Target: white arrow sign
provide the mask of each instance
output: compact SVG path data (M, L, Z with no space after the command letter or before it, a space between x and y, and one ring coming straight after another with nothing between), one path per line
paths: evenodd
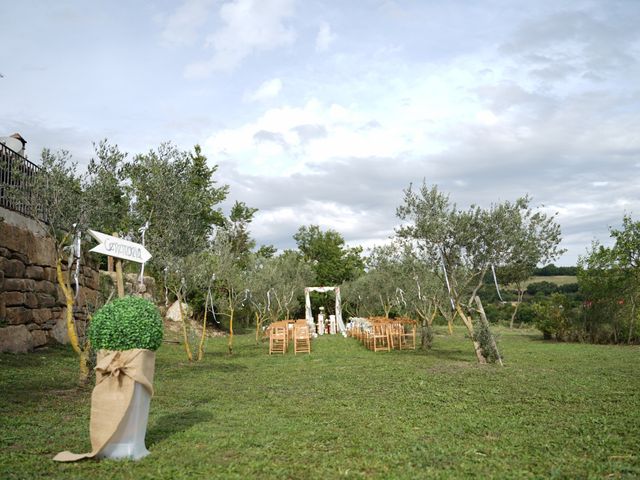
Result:
M88 230L89 234L100 243L89 251L97 253L145 264L152 256L143 245L92 230Z

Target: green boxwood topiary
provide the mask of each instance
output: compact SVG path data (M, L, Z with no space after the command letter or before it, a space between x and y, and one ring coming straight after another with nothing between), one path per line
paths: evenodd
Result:
M128 296L123 298L116 299L100 308L94 315L90 323L88 335L93 349L98 350L102 349L113 350L145 349L156 350L161 346L163 335L163 322L157 307L151 302L139 297Z

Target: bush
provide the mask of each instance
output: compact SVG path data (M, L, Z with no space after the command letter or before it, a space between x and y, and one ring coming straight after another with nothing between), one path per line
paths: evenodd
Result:
M101 349L114 350L145 349L156 350L160 347L163 337L163 322L157 307L151 302L139 297L128 296L114 300L98 310L93 317L90 324L88 335L93 349L97 350Z
M558 292L558 286L554 283L546 281L539 282L533 282L527 286L527 293L532 296L539 294L546 296L553 294Z

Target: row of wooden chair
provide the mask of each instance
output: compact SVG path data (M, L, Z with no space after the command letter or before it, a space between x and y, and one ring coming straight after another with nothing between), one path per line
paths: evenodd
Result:
M276 322L269 326L269 354L277 353L286 354L290 340L293 339L294 354L301 352L311 353L311 335L309 327L305 320L297 320L294 322L286 321ZM288 327L292 324L292 328Z
M384 317L371 317L367 322L357 323L350 331L350 335L362 342L367 348L375 352L380 351L389 351L395 348L402 350L416 348L416 335L417 323L413 320L403 317L392 319L388 319Z

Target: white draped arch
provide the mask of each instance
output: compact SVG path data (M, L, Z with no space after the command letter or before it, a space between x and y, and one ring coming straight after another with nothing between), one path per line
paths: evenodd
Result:
M314 291L323 293L333 291L335 292L335 312L337 328L344 335L346 335L346 328L342 317L341 302L340 287L306 287L304 291L305 293L305 314L306 320L312 330L314 327L314 322L311 307L310 292Z

